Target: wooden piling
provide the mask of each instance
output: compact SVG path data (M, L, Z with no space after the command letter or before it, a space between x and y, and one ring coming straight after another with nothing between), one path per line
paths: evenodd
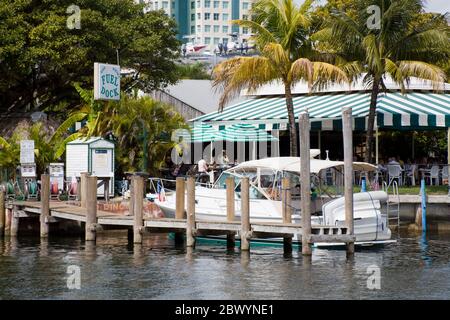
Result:
M4 236L7 237L11 236L11 225L12 213L12 209L6 209L5 212L5 221L4 232Z
M227 221L234 221L235 219L235 182L233 177L228 177L226 180L226 191ZM235 233L231 234L227 234L227 247L228 249L233 248L234 250L235 244Z
M186 223L186 247L195 247L195 181L194 177L189 177L187 180L187 207L186 214L187 212Z
M289 178L286 177L282 179L282 203L283 223L291 223L292 221L292 216L291 195L290 182ZM283 240L284 250L285 252L292 251L292 236L286 236Z
M308 240L311 234L311 211L310 213L311 205L310 182L310 124L308 112L302 112L299 117L300 131L300 144L301 170L301 210L302 232L302 255L311 255L312 252L310 244Z
M12 207L14 208L11 214L10 235L11 237L15 237L18 235L19 225L19 215L17 211L18 210L17 206Z
M86 211L85 236L86 241L96 241L96 234L97 212L97 177L87 176L85 177L86 185L84 199L85 199Z
M250 237L250 219L249 204L250 206L249 199L249 179L250 178L246 177L241 179L241 251L248 251L250 248L249 235Z
M344 156L344 175L345 215L346 225L348 229L348 234L354 235L354 225L353 202L353 158L352 127L352 109L349 107L344 107L342 110L343 132ZM354 242L348 242L346 245L347 250L347 254L350 255L354 253Z
M87 196L87 178L89 175L90 174L86 172L82 172L81 174L80 172L80 189L79 187L80 203L82 208L86 208Z
M48 237L49 230L49 226L48 221L50 214L50 209L49 211L50 205L50 176L47 174L41 174L41 204L40 227L40 235L42 239Z
M5 231L6 214L5 201L5 194L3 190L0 190L0 237L4 235Z
M177 177L176 180L176 207L175 218L178 219L184 219L186 215L185 214L185 179L181 177ZM179 243L183 241L182 233L176 232L175 235L175 243Z
M143 219L143 205L144 185L144 181L143 177L139 176L132 176L133 191L132 198L134 203L133 206L134 213L133 236L133 244L141 244L143 239L143 230L144 226Z

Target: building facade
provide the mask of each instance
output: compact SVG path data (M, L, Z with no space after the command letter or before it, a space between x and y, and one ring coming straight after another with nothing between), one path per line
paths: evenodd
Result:
M257 1L255 0L156 0L140 0L147 4L146 10L158 10L163 9L166 13L177 21L178 27L179 37L186 42L192 42L196 44L205 44L211 51L220 43L239 42L250 37L250 30L244 27L240 27L231 23L232 20L243 19L249 19L251 6Z

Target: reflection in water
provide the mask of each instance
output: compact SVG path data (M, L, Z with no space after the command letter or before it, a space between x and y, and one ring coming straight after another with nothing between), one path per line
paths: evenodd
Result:
M312 257L303 256L297 251L286 257L282 247L253 246L250 253L238 250L227 251L225 246L197 245L196 249L175 247L174 241L164 236L145 237L143 245L129 245L125 233L121 239L106 236L96 244L76 238L41 239L37 238L6 238L0 241L0 298L19 299L164 299L337 299L404 299L425 298L450 299L450 268L448 252L450 237L429 237L402 238L398 243L379 248L359 249L351 260L347 260L345 250L327 250L315 248ZM371 290L367 288L368 270L369 266L379 266L381 274L381 290ZM81 274L81 290L72 290L67 288L68 270L69 266L79 266Z
M422 232L422 234L419 241L422 254L422 258L425 263L426 266L430 266L432 262L432 260L430 256L428 256L428 243L426 235L426 232Z

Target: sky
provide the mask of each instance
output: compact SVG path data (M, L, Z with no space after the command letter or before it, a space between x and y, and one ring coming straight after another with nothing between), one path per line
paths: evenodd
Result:
M445 13L448 12L450 13L450 1L448 0L425 0L424 3L425 3L426 11L433 12ZM298 3L302 3L305 1L303 0L294 0ZM325 0L320 1L325 2Z

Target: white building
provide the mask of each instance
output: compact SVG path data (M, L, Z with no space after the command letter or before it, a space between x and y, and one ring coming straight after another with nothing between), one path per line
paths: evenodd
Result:
M206 44L211 51L220 43L224 44L233 41L243 42L241 41L249 38L251 31L247 28L231 24L231 20L245 19L249 19L250 11L251 7L256 0L170 0L139 0L147 3L147 10L165 10L167 14L175 19L178 25L179 37L187 42L193 42L197 44Z

